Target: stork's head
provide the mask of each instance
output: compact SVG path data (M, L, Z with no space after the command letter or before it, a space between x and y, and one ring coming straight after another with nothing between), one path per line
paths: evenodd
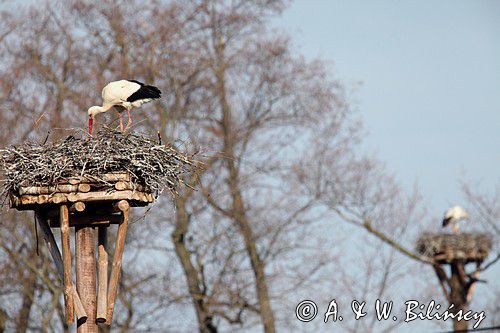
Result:
M98 106L93 106L88 109L89 122L88 120L89 132L89 134L92 134L93 123L94 117L98 114L102 112L102 107Z

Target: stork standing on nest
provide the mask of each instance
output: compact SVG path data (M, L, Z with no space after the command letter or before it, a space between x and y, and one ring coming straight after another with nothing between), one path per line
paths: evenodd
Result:
M450 208L445 212L445 214L442 223L442 227L444 228L450 225L452 225L452 229L454 233L459 233L459 224L458 224L461 220L465 220L469 218L469 216L465 209L460 206L455 206Z
M92 134L93 122L95 115L106 112L112 108L114 108L118 111L120 123L120 129L124 131L129 128L132 123L132 120L130 112L132 108L139 107L143 104L152 101L152 100L161 98L161 92L157 87L145 84L135 80L121 80L117 81L111 82L102 89L103 106L93 106L88 109L89 121L89 133ZM126 109L128 116L128 122L124 129L122 116L121 113Z

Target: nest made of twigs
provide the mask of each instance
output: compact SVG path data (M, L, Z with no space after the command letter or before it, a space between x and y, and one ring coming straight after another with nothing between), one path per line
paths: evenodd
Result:
M438 262L445 262L449 263L454 261L481 262L487 257L492 246L492 239L490 235L481 233L438 234L428 233L423 233L417 241L417 251L423 255Z
M105 128L92 136L81 130L77 130L63 139L48 143L27 142L17 146L0 149L0 171L2 175L0 196L5 200L10 194L17 195L21 186L55 186L59 184L67 183L69 179L76 177L91 179L95 183L106 183L107 179L102 176L111 173L128 173L134 182L146 188L148 192L159 194L166 188L172 193L176 193L178 188L183 183L183 177L195 171L199 164L193 160L193 156L180 152L167 144L160 144L157 139L152 139L139 134L131 133L123 133L109 128Z

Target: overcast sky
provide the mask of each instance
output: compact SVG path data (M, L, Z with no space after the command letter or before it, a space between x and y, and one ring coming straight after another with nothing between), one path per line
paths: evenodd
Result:
M362 83L352 98L362 115L368 135L365 141L365 148L379 156L409 189L417 181L433 214L441 215L449 204L462 203L459 181L462 177L481 184L484 188L493 188L493 184L499 180L500 154L500 1L350 1L328 0L296 0L277 24L290 33L296 46L309 58L319 57L333 61L336 74L350 85Z

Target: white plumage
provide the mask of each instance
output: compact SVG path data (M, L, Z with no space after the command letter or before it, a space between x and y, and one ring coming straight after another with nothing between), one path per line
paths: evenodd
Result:
M122 131L127 129L132 123L132 119L130 114L130 110L135 107L139 107L143 104L151 101L155 99L161 98L161 92L157 87L145 84L135 80L120 80L118 81L111 82L104 87L102 91L102 96L103 102L102 106L93 106L88 109L89 121L89 133L92 133L93 120L97 114L106 112L114 107L118 112L120 120L120 126ZM125 128L123 128L123 121L120 113L125 110L127 111L129 119Z
M465 209L460 206L457 205L450 208L445 212L442 223L443 228L448 226L451 225L453 226L453 231L457 233L459 232L459 227L458 222L462 220L465 220L469 218L469 216Z

